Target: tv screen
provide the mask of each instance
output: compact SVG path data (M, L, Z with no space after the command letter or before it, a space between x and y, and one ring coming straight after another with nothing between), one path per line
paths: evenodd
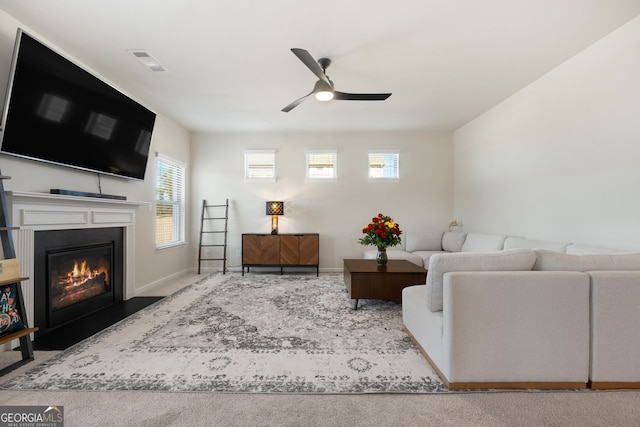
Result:
M99 173L139 180L144 180L152 133L156 114L113 87L22 31L18 31L3 114L0 153L67 166Z

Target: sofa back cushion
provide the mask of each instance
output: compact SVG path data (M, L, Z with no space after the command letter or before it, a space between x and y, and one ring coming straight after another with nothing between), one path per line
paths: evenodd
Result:
M465 241L466 237L466 233L460 232L444 232L442 239L442 250L449 252L460 252Z
M486 252L499 251L504 248L505 235L486 234L478 233L468 233L461 250L463 252Z
M419 251L437 251L442 250L442 243L443 231L437 230L425 230L427 231L413 232L405 232L405 243L406 251L410 252Z
M570 244L566 249L566 253L579 255L590 254L610 254L629 253L633 251L621 249L616 249L597 246L593 246L581 244ZM548 249L546 248L538 248L541 249Z
M533 269L545 271L582 271L580 272L593 271L622 270L640 270L640 253L578 255L561 253L545 250L536 250L536 260Z
M510 236L505 239L504 244L504 249L528 248L529 249L543 249L560 252L565 252L569 243L565 242L558 242L539 240L535 240Z
M387 258L390 260L406 260L411 262L419 266L424 268L425 263L423 258L420 254L405 252L407 251L391 248L386 249ZM363 252L363 259L376 259L378 253L377 249L368 249Z
M426 300L427 308L433 312L441 311L443 307L443 275L449 272L464 271L527 271L531 270L536 260L536 253L529 249L512 249L503 251L479 253L469 253L461 252L457 253L435 254L430 257L426 285Z

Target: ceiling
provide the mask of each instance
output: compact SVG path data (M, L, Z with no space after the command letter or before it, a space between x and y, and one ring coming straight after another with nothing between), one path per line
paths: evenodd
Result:
M333 0L318 1L300 0L95 0L0 0L0 9L22 22L31 32L91 68L156 111L167 116L192 131L213 132L242 131L453 130L471 120L617 28L640 14L640 0ZM393 92L387 101L333 101L322 104L311 97L287 114L280 109L311 91L317 79L289 49L295 47L307 49L315 59L328 56L333 62L327 72L340 92ZM166 68L166 72L152 72L136 61L127 49L145 49Z

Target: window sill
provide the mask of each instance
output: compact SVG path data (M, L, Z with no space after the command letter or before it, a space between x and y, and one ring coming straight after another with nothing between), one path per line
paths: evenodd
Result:
M172 243L164 244L160 246L156 246L156 251L158 252L181 247L187 245L187 242L174 242L176 243Z
M398 178L368 178L368 182L377 183L396 183L400 182L400 179Z
M309 177L305 178L305 182L336 182L339 180L336 178L307 178Z

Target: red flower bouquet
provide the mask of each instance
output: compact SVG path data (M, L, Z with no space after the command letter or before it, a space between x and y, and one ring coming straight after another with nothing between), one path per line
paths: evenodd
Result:
M376 246L380 249L385 249L389 247L398 245L401 241L400 235L402 234L398 224L390 217L379 213L377 217L373 217L370 223L364 226L362 231L365 236L359 240L359 243L363 245L372 245Z

